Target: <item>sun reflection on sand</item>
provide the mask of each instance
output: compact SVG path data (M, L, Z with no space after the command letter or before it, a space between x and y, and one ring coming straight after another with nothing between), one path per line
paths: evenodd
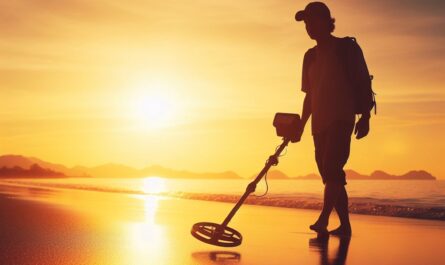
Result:
M162 226L156 223L156 217L160 198L156 196L137 196L137 198L143 200L144 212L144 220L139 222L128 223L128 244L130 257L133 262L132 264L139 264L143 261L146 261L150 259L155 260L164 260L167 250L165 230Z

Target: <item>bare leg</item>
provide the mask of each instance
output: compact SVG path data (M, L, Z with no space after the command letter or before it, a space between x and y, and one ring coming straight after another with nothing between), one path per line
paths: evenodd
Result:
M337 235L343 235L350 236L351 234L351 227L349 219L348 200L348 196L345 187L343 186L341 190L335 206L335 208L340 220L340 226L336 229L331 231L330 234Z
M348 159L350 150L350 140L354 123L337 122L332 124L328 129L318 134L314 134L314 141L317 166L325 184L323 209L316 223L309 227L318 233L326 233L330 215L334 207L336 207L338 198L340 197L339 205L342 219L344 224L349 223L348 210L347 194L344 185L346 184L345 175L343 168Z
M331 182L327 182L325 186L324 193L324 199L323 208L321 213L316 223L309 228L319 233L327 233L327 228L329 221L329 217L334 207L337 203L338 198L344 185L339 183Z

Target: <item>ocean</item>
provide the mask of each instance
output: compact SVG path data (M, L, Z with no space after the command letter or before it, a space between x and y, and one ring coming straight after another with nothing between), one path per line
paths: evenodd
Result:
M73 178L51 179L0 179L0 184L33 186L53 188L90 190L90 191L113 192L131 194L140 194L169 196L182 198L228 202L236 202L245 190L246 186L252 180L244 179L169 179L158 177L150 177L146 178ZM350 209L351 213L402 217L439 220L445 220L445 180L349 180L346 186L350 199ZM321 209L322 205L323 183L319 180L268 180L268 191L265 196L266 185L264 178L258 185L255 193L245 203L278 207L313 209Z

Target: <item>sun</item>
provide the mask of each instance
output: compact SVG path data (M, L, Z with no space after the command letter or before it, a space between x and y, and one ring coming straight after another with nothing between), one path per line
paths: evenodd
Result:
M138 86L133 89L130 100L127 101L130 111L129 115L132 120L137 123L138 127L143 128L151 128L151 129L167 127L174 125L178 121L177 117L178 111L178 102L175 98L175 95L173 87L165 82L139 82Z
M175 105L172 99L170 99L167 95L157 94L150 94L148 95L141 95L141 97L135 101L134 112L135 117L137 121L141 123L140 125L147 126L151 128L159 128L169 126L174 121Z

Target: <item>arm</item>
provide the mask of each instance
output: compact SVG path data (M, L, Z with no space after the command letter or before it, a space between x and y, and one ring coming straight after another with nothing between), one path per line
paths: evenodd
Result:
M304 130L304 128L312 112L311 109L311 97L310 93L307 93L304 99L302 113L302 133Z
M367 66L362 49L360 47L357 43L354 42L352 52L354 53L352 57L356 60L352 64L356 66L354 69L353 75L356 79L356 84L360 84L362 85L369 86L369 88L363 88L367 91L370 90L371 82ZM355 127L354 134L356 135L356 139L360 139L368 135L369 129L370 112L372 108L372 105L369 106L363 105L360 112L360 117Z
M309 118L312 112L311 107L311 89L309 79L308 67L313 57L313 51L314 50L310 49L304 55L302 71L302 91L305 92L305 97L303 103L302 115L301 120L301 126L299 134L298 140L300 139L304 131L304 129Z
M358 121L355 126L354 133L356 135L356 139L360 139L368 135L370 128L370 121L369 123L370 117L370 112L363 112L360 117Z
M312 112L311 111L311 98L310 93L306 93L306 95L304 99L302 112L301 123L301 127L296 141L291 141L294 142L300 141L300 140L307 122Z

